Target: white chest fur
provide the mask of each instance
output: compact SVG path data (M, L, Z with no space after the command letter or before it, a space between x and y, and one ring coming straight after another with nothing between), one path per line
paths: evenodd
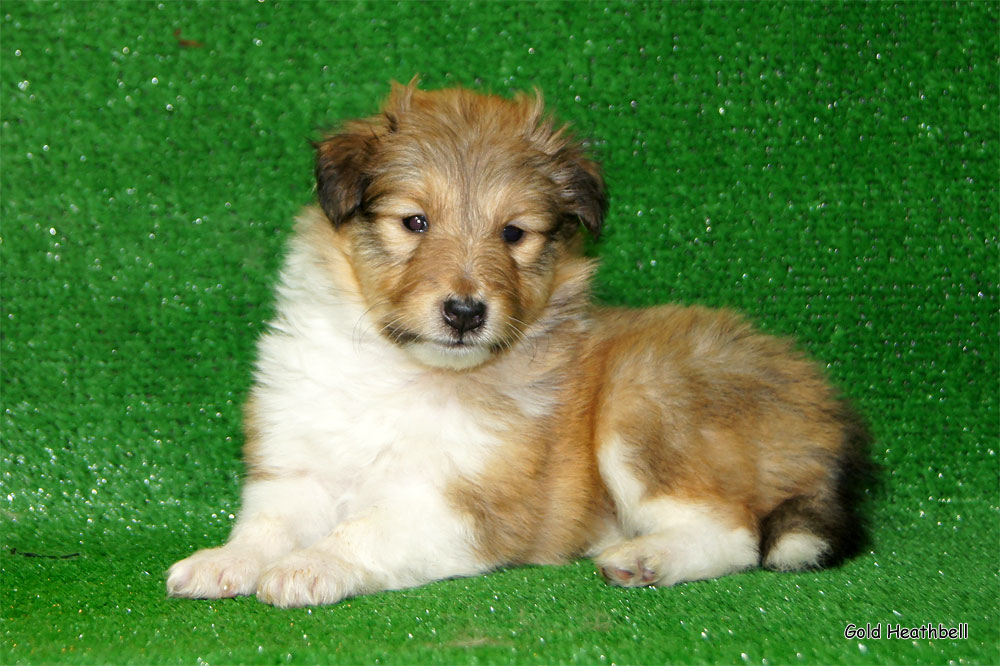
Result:
M285 273L279 301L279 315L269 333L260 341L254 418L259 427L260 441L253 443L254 456L264 469L283 476L301 475L321 485L329 502L321 522L336 524L365 509L414 494L443 493L454 479L476 477L499 440L486 415L470 406L453 374L420 368L400 350L382 338L365 319L365 311L310 264L304 267L292 257Z

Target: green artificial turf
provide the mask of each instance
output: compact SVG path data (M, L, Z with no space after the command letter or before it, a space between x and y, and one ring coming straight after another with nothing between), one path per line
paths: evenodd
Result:
M2 469L0 473L0 660L3 664L484 663L1000 663L998 469L998 4L753 4L121 3L27 3L4 0L0 6L0 111L2 115ZM276 269L296 210L313 199L309 140L326 124L371 112L393 78L406 82L417 72L429 89L463 83L504 94L538 85L558 114L590 138L605 167L612 199L606 235L589 249L604 258L595 292L605 302L641 305L670 301L741 308L772 332L796 336L870 419L883 482L868 493L873 542L861 555L835 570L796 574L755 572L667 589L606 588L588 560L561 567L515 569L312 609L279 610L251 600L191 601L166 599L163 572L175 559L224 540L238 510L240 406L248 387L254 342L269 314ZM927 624L968 625L967 639L889 638L888 627ZM845 639L847 624L882 624L882 638Z

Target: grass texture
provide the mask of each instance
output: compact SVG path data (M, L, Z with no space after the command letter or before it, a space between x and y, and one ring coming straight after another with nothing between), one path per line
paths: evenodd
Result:
M2 452L0 476L0 662L6 664L615 663L855 664L1000 662L998 457L998 5L994 3L806 4L498 3L28 3L5 0L0 6L2 136ZM462 83L503 94L539 86L558 115L593 140L612 192L607 232L590 250L603 258L596 293L604 302L639 305L673 301L740 308L773 333L795 336L871 421L882 482L868 493L873 542L860 556L834 570L796 574L755 572L667 589L606 588L588 560L560 567L514 569L311 609L278 610L249 599L202 602L166 599L163 572L175 559L224 540L238 510L240 407L248 388L254 342L271 310L271 290L292 217L313 198L309 139L340 119L370 113L393 79L407 81L417 72L429 89ZM967 639L899 638L888 630L927 624L968 627ZM849 624L882 626L882 638L844 638Z

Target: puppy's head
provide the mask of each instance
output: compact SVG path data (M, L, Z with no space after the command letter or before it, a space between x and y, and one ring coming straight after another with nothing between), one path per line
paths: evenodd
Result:
M427 92L396 84L378 116L350 123L318 144L316 171L319 201L332 225L346 237L352 261L366 303L384 335L428 366L461 369L476 366L509 349L567 308L567 302L585 300L589 266L576 258L580 225L596 235L600 231L606 208L604 185L597 165L585 156L582 147L544 115L541 97L517 96L513 101L457 89Z

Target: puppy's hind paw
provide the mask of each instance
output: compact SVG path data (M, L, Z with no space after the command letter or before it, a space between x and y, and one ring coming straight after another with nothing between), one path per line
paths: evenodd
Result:
M595 561L605 579L611 584L624 587L643 587L652 585L662 582L663 554L650 550L643 549L636 541L627 541L609 548L599 555Z
M168 596L200 599L216 599L251 594L256 588L261 565L257 558L222 547L202 550L189 557L174 564L168 571L166 584Z
M616 566L607 566L601 567L601 573L609 583L624 587L644 587L654 584L658 578L657 574L646 566L644 562L637 562L630 568L624 568Z

